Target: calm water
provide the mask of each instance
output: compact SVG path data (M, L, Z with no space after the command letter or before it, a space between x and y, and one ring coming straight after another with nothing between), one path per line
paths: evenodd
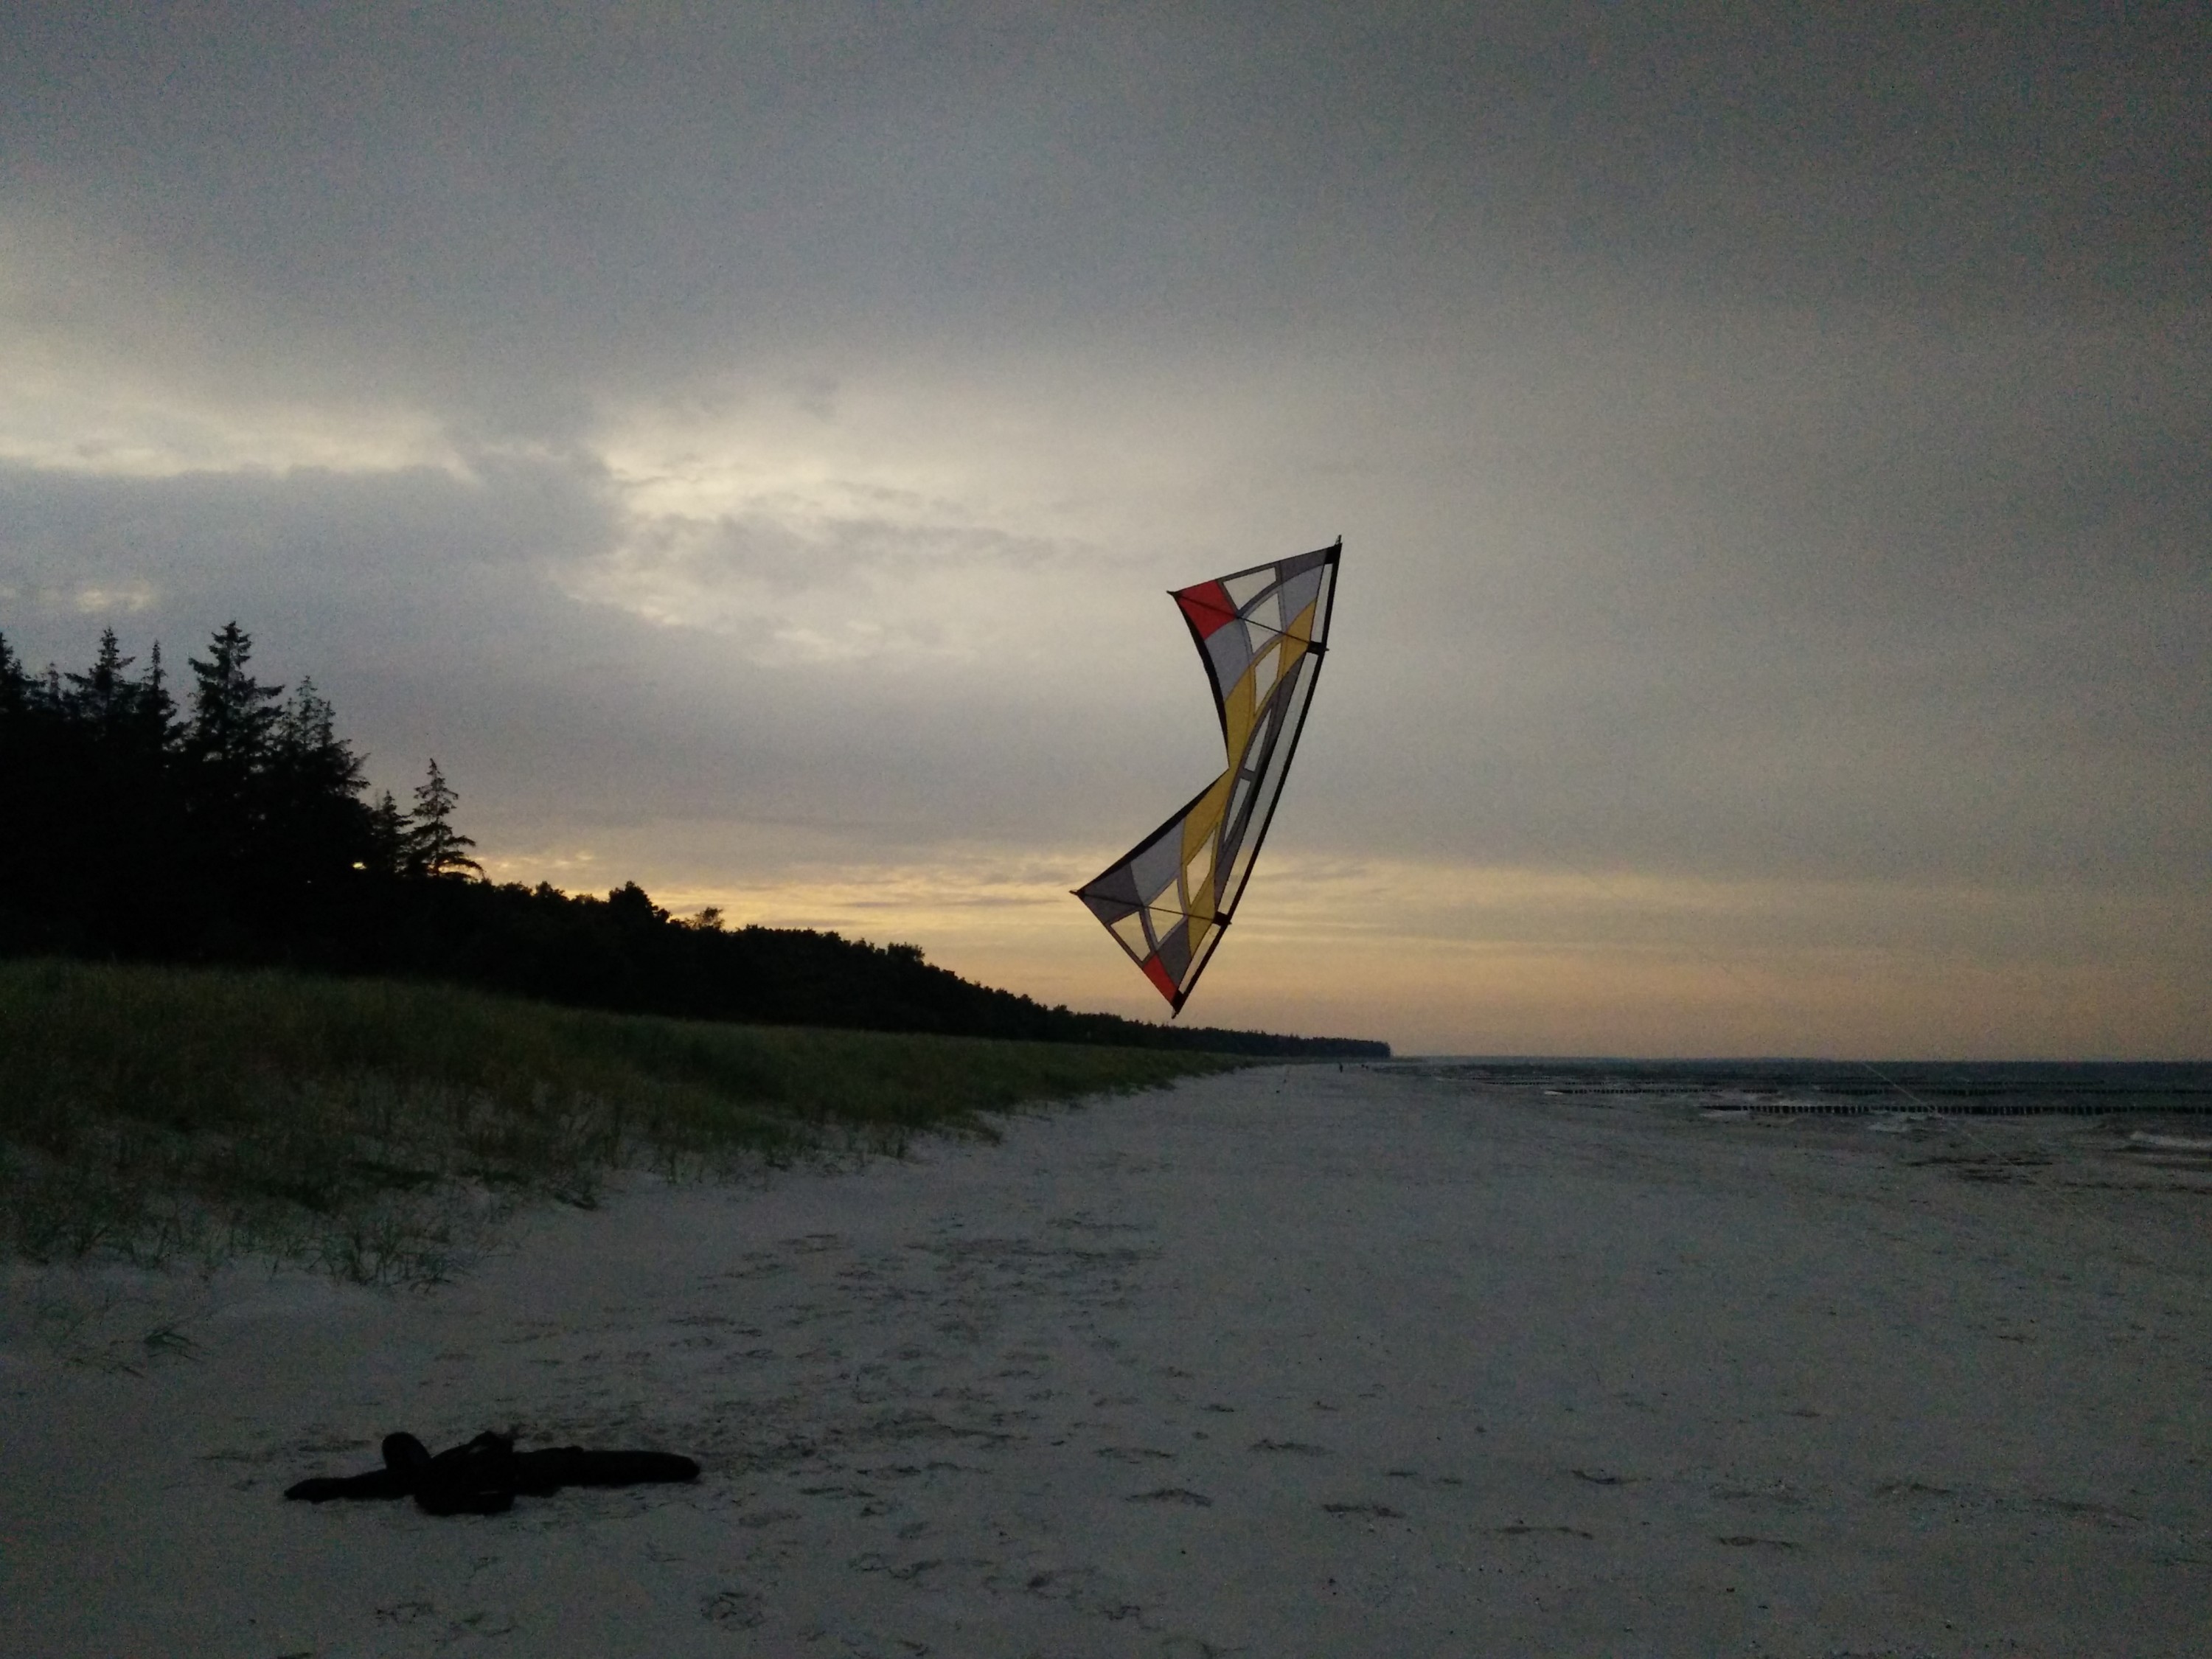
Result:
M2212 1114L2212 1062L1974 1062L1792 1060L1623 1060L1463 1057L1406 1062L1436 1075L1560 1098L1615 1097L1788 1112L1934 1111L1948 1114L2020 1115L2135 1112Z

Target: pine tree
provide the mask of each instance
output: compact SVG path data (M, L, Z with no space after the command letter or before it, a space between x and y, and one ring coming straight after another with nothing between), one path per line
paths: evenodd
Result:
M476 842L454 830L450 820L459 799L433 757L428 763L425 781L414 791L415 805L405 839L405 869L410 875L425 878L483 874L482 866L467 854Z
M68 674L65 678L72 690L65 695L69 714L78 720L88 724L103 736L112 733L127 720L138 688L125 672L136 659L121 654L118 636L112 627L101 631L98 652L88 674Z
M49 670L43 684L26 680L11 658L0 667L0 696L15 707L5 724L16 728L12 740L0 742L0 775L40 805L36 816L10 826L1 853L17 927L43 948L131 950L162 933L175 894L192 889L198 864L178 805L169 706L155 671L151 681L135 679L114 629L105 629L94 660L83 673Z
M380 875L395 877L408 873L408 820L389 789L384 790L369 810L367 855L362 862L366 869Z
M131 715L140 744L150 749L166 749L175 735L175 707L167 686L161 645L157 639L151 646L148 670L136 687Z
M340 880L356 866L366 866L373 849L371 813L358 798L367 784L359 757L335 732L335 710L309 679L303 679L279 713L271 732L258 788L267 816L270 856L288 880L306 887Z
M194 757L240 779L258 769L266 758L273 729L278 722L283 687L258 685L248 671L252 653L252 639L234 619L211 637L209 659L187 659L197 681L192 698L192 714L186 737L186 748Z
M21 709L27 702L30 693L31 679L3 635L0 634L0 715L11 714Z
M188 658L194 678L191 713L178 746L183 763L177 778L186 832L185 849L210 936L224 942L211 948L234 951L236 939L279 937L294 925L302 870L285 833L286 805L282 783L272 765L283 688L259 684L250 672L252 639L234 620L212 635L207 659Z
M318 690L311 678L303 678L272 726L269 752L270 763L283 775L289 793L330 801L353 799L365 786L360 758L347 742L335 735L335 708Z

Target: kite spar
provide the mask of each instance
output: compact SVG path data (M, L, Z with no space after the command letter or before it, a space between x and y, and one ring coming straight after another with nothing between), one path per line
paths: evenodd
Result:
M1329 547L1237 572L1173 592L1205 663L1223 732L1228 763L1221 776L1128 853L1076 892L1179 1014L1234 915L1284 785L1325 652L1342 541Z

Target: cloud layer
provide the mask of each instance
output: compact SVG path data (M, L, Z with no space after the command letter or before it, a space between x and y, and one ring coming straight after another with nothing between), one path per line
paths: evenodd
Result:
M235 614L278 678L312 671L396 786L436 752L485 848L513 872L744 898L753 914L910 936L968 972L1137 1012L1147 994L1075 905L1049 903L1216 769L1200 678L1162 588L1346 536L1338 649L1274 838L1240 939L1296 917L1298 935L1223 954L1196 1013L1277 1025L1319 1019L1438 1048L2015 1049L2054 1029L2039 971L2079 986L2060 1048L2201 1053L2212 975L2212 98L2182 9L1951 9L1918 19L1864 9L1117 7L727 9L33 7L0 66L0 628L34 659L84 658L100 624L178 653ZM1638 925L1671 969L1627 975L1580 891L1713 894L1785 927L1798 969L1745 971L1773 929L1700 933L1686 898ZM1419 898L1422 886L1522 892L1511 908ZM1948 983L1932 1023L1883 988ZM1543 957L1516 991L1492 969L1505 948Z

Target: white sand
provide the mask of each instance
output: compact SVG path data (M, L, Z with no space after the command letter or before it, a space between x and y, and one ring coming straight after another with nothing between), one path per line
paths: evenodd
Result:
M1839 1121L1782 1125L1486 1097L1423 1079L1327 1068L1251 1073L1013 1124L1003 1146L935 1146L914 1161L732 1190L636 1187L603 1212L542 1216L462 1283L432 1293L381 1293L248 1272L198 1285L17 1271L0 1317L0 1650L28 1655L662 1655L2202 1654L2212 1651L2212 1204L2198 1171L2136 1168L2078 1139L2030 1184L1981 1185L1925 1157L1945 1143ZM652 1444L699 1457L699 1485L523 1499L508 1516L437 1521L405 1504L286 1504L289 1480L370 1466L381 1433L404 1426L435 1444L512 1424L529 1443ZM70 1333L58 1310L120 1297ZM172 1321L192 1352L142 1339Z

